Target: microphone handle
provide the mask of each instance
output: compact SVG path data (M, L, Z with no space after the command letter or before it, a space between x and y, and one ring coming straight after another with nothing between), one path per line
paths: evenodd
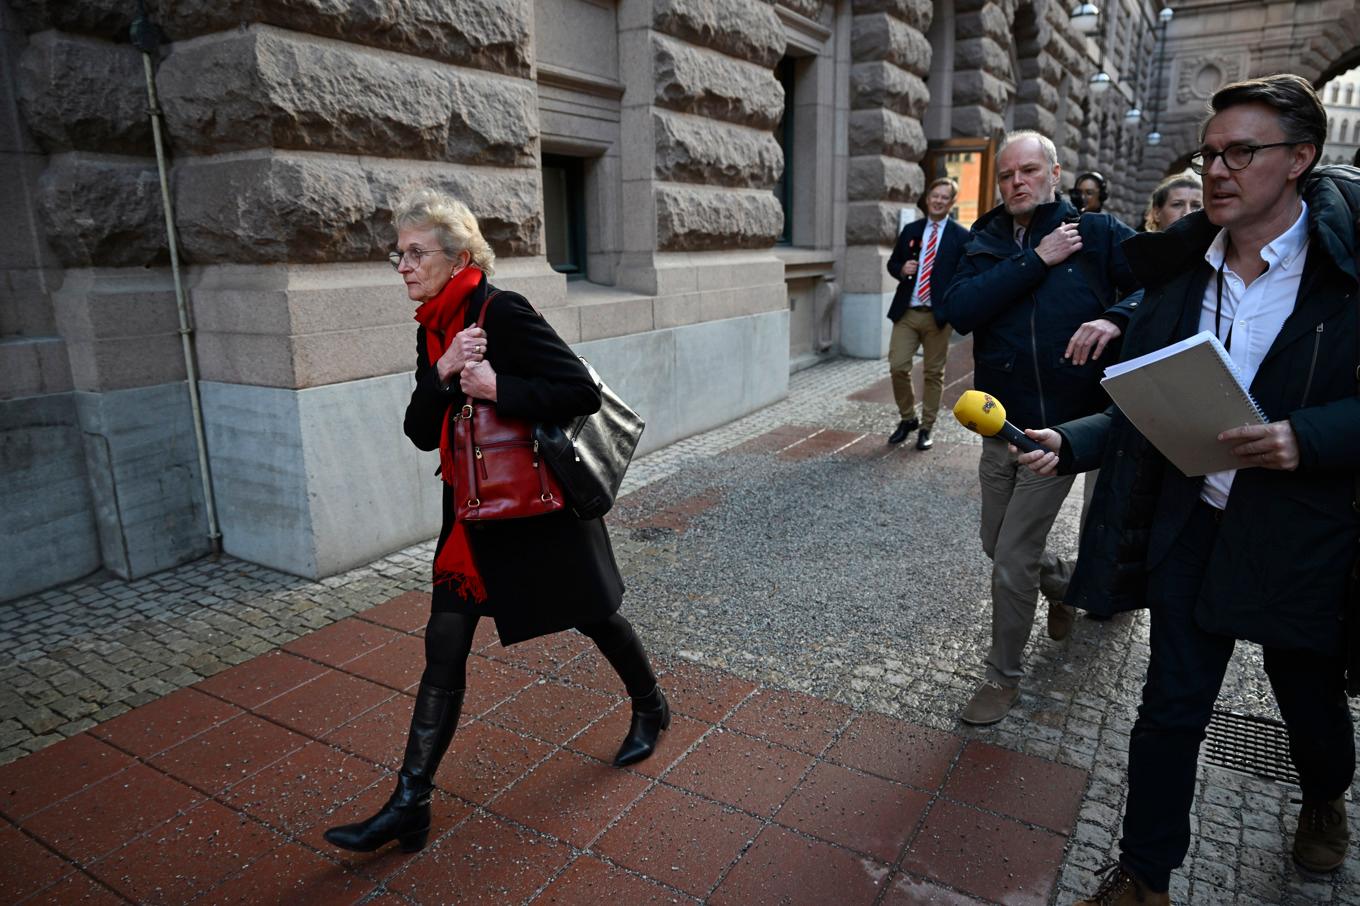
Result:
M1022 431L1007 420L1003 424L998 434L1010 443L1016 446L1021 453L1044 450L1048 449L1025 435Z

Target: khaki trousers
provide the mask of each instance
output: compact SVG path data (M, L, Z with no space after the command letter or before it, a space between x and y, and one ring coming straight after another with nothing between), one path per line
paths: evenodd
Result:
M924 384L922 398L921 428L928 431L934 427L941 401L944 382L944 373L952 327L939 327L931 311L908 310L894 325L890 335L889 362L891 381L901 420L908 421L916 416L915 403L911 376L913 359L918 347L923 349Z
M1040 476L1017 464L1005 440L985 436L979 466L981 493L981 541L985 553L992 561L992 644L986 659L986 678L1003 686L1017 687L1023 675L1022 656L1031 632L1039 592L1052 602L1061 602L1066 595L1075 561L1054 556L1046 547L1046 539L1076 476ZM1086 473L1082 516L1083 522L1098 472Z

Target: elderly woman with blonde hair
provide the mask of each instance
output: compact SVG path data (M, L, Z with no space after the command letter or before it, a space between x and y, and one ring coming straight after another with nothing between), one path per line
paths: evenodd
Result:
M443 522L434 557L432 606L424 640L425 661L395 792L379 812L363 821L326 830L325 838L337 847L366 853L396 839L405 852L419 851L428 840L435 772L456 730L464 696L467 659L480 617L493 618L501 644L508 645L573 628L592 639L620 678L632 701L632 722L613 764L624 767L649 756L670 719L669 707L638 636L619 610L624 588L603 521L578 519L569 509L525 519L466 522L456 519L451 483L455 474L449 422L467 396L493 402L499 414L524 420L562 423L600 408L600 392L577 356L521 295L490 286L495 256L466 205L440 192L424 188L401 199L393 208L398 247L388 256L417 306L416 385L405 413L404 431L419 450L440 450L443 486ZM476 324L487 300L484 327Z
M1203 188L1201 179L1193 173L1185 172L1164 179L1152 192L1145 212L1144 229L1149 232L1164 231L1181 218L1192 212L1203 209Z

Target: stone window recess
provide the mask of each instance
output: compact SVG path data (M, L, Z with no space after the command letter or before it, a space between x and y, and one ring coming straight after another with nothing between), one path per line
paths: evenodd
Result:
M783 227L779 240L780 244L792 244L795 200L793 188L795 178L794 163L794 151L796 144L797 125L795 107L795 69L798 61L789 55L780 60L775 69L776 78L784 90L784 108L781 120L775 131L775 136L783 153L783 169L773 191L783 207Z
M586 236L587 226L584 183L585 161L581 158L562 155L544 154L542 161L544 230L547 260L554 270L567 275L568 279L583 279L587 276L586 253Z

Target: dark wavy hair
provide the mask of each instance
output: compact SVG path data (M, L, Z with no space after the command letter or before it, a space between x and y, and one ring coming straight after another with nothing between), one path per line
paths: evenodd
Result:
M1302 77L1287 73L1234 82L1216 91L1210 101L1211 112L1201 127L1201 139L1212 116L1228 108L1250 103L1261 103L1273 108L1278 114L1280 125L1288 141L1313 145L1315 149L1314 159L1297 180L1297 190L1302 193L1308 176L1321 159L1327 133L1327 116L1323 105L1312 85Z

